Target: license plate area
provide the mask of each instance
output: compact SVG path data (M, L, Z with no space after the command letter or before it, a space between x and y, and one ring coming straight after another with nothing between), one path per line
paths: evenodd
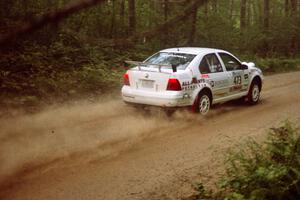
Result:
M154 88L154 81L152 80L141 80L141 86L144 88Z

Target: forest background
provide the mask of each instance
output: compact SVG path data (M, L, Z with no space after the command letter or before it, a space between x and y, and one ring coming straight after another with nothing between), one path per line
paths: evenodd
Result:
M143 60L157 51L165 48L186 46L219 48L232 52L245 61L254 61L266 74L291 71L300 69L300 0L81 0L77 1L65 0L0 0L0 108L5 109L22 107L29 111L34 111L39 107L55 103L71 101L81 99L96 101L105 94L119 94L119 90L122 84L122 75L125 70L122 66L123 60Z

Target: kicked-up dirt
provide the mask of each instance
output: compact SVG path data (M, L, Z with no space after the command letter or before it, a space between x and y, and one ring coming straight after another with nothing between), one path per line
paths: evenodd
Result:
M205 118L183 111L178 111L170 118L159 112L142 113L127 106L119 99L96 104L83 103L75 106L61 106L54 108L49 108L40 113L32 115L21 115L0 120L0 199L123 199L179 199L192 193L192 184L199 180L212 189L223 168L222 159L227 148L237 144L248 136L263 140L268 128L279 125L282 121L289 119L296 123L300 123L300 72L296 72L265 77L262 95L262 99L258 105L252 106L230 102L222 105L215 106Z

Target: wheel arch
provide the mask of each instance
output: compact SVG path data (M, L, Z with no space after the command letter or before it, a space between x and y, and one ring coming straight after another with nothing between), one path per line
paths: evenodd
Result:
M194 92L196 92L193 99L193 104L196 102L199 95L199 94L203 93L207 93L209 95L211 103L213 102L213 96L211 88L210 88L206 86L207 87L204 87L197 91Z
M203 93L205 93L209 95L210 101L211 106L213 101L213 97L212 90L208 87L204 87L202 88L196 92L195 98L193 100L192 107L191 107L193 112L197 112L197 108L198 109L196 105L198 104L199 99L199 95Z
M204 93L208 94L211 102L212 104L213 99L213 95L211 89L207 87L205 87L201 90L200 90L199 94Z
M250 90L251 85L254 83L258 83L259 88L260 92L262 88L262 78L260 76L256 75L257 76L254 76L249 87Z

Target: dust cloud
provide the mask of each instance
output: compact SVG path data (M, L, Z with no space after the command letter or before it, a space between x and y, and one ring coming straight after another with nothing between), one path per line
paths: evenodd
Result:
M174 126L178 120L182 121L191 119L190 114L184 112L176 113L172 118L166 117L165 113L157 112L154 115L152 111L142 112L124 104L121 100L111 100L100 103L81 103L78 105L70 105L60 106L56 108L49 108L39 113L28 115L23 114L16 117L4 119L0 119L0 131L0 183L18 174L26 172L42 166L46 169L60 160L63 164L65 160L76 160L79 162L89 162L98 159L114 156L123 150L146 138L162 133L164 130Z

